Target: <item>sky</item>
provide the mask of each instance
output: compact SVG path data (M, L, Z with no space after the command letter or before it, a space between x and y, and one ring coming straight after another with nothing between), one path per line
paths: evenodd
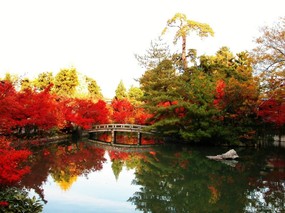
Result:
M104 96L108 98L114 97L116 89L121 79L128 90L131 85L138 86L136 79L142 76L145 70L140 67L134 55L138 54L143 55L150 46L150 42L158 38L169 19L173 17L175 13L184 13L189 20L210 24L216 35L212 38L199 39L188 37L187 42L187 48L196 48L199 55L205 54L212 55L223 46L227 46L234 53L252 49L254 45L254 40L259 34L260 27L271 24L279 18L284 16L285 0L279 0L156 0L106 0L102 1L88 0L0 0L0 79L7 73L16 74L23 78L27 77L33 79L43 72L53 72L54 76L63 68L75 67L78 72L94 79L100 87ZM169 31L164 38L171 47L173 39L174 31ZM180 42L174 48L179 49Z

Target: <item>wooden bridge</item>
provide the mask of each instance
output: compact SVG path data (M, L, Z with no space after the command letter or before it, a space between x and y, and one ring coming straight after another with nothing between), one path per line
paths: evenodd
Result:
M93 126L92 130L89 131L90 136L91 135L98 132L111 132L111 145L116 144L116 136L117 132L132 132L137 133L137 145L141 145L141 142L142 134L152 134L155 132L147 131L146 128L148 126L143 125L129 124L100 124L102 125L97 125Z

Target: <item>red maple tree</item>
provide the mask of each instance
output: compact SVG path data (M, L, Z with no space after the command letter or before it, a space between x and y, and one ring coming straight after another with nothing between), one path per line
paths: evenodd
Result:
M71 124L83 127L84 129L88 129L92 127L93 124L96 124L109 123L109 111L105 102L101 100L95 103L91 100L74 98L75 99L67 99L63 100L59 103L60 107L61 115L60 115L62 123L62 125L66 127L70 125Z
M284 102L273 99L269 99L262 102L262 103L259 107L258 114L264 121L269 123L273 123L280 127L281 125L282 127L285 123L285 104Z

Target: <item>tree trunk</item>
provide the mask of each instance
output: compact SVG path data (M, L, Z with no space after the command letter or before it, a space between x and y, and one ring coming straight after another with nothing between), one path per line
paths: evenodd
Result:
M184 71L187 69L187 65L186 54L186 35L184 36L182 36L182 59Z

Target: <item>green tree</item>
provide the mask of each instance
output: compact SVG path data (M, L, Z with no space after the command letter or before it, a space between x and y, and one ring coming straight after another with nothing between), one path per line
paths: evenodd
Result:
M52 72L42 72L44 73L40 73L36 79L35 79L33 83L36 88L40 91L42 91L46 88L51 84L53 84L54 78Z
M24 188L25 189L21 189L14 187L11 188L7 188L1 189L0 194L0 200L5 203L7 204L7 206L3 205L0 206L0 211L3 212L11 212L15 213L28 212L39 213L43 211L43 207L44 203L38 198L34 197L36 196L30 197L28 190Z
M212 36L214 35L214 31L212 29L208 24L202 23L197 22L192 20L188 20L185 14L177 13L176 13L172 18L167 21L167 25L164 29L162 33L164 35L169 27L173 27L178 28L175 35L174 39L174 43L175 45L180 38L182 39L182 52L181 59L183 63L184 72L186 70L188 66L186 57L186 40L187 36L191 34L191 32L196 32L197 35L202 38L205 37Z
M91 98L98 99L102 99L103 97L101 90L101 89L98 85L96 81L97 80L95 80L91 78L87 77L86 79L88 86L88 91Z
M184 72L182 76L183 81L181 81L180 92L179 92L183 97L181 104L183 114L180 116L179 125L179 133L182 138L187 141L192 142L210 141L215 135L215 129L218 123L213 118L217 111L213 106L215 85L210 75L195 67L191 69L194 71L191 75L187 72Z
M143 91L138 87L136 87L132 85L129 90L128 92L128 96L131 102L138 103L143 95Z
M121 80L118 85L116 89L115 94L116 98L120 100L127 98L127 91L122 80Z
M216 120L216 125L217 131L213 132L212 137L215 137L231 143L247 142L249 138L251 141L255 135L256 120L257 104L259 92L258 81L253 75L252 61L247 52L243 52L239 53L234 56L227 47L222 47L216 54L215 56L203 56L200 64L199 69L210 75L212 80L211 80L216 86L215 98L214 102L219 100L219 104L213 106L218 110L214 117ZM224 88L218 88L218 83L222 81L224 84Z
M145 103L144 106L148 111L149 113L153 115L152 120L153 124L153 128L165 134L174 134L180 130L176 126L179 119L176 114L174 109L178 107L177 102L181 97L178 91L179 81L180 77L178 76L176 71L171 60L166 59L161 62L156 68L146 71L143 76L139 79L140 85L144 95L142 96L141 100Z
M175 62L169 60L165 60L159 64L156 68L146 71L139 81L144 94L142 98L149 113L153 115L152 119L153 127L159 132L165 135L172 136L191 142L202 142L200 141L215 142L238 143L252 138L254 134L253 127L255 122L256 114L258 91L258 83L252 74L251 60L247 52L240 53L235 56L230 52L228 48L223 47L213 56L203 56L198 66L189 67L187 72L178 75L175 66Z
M54 91L57 95L61 96L72 97L74 94L77 86L79 85L78 76L76 69L72 67L73 68L69 68L61 69L59 73L55 76L54 83Z

